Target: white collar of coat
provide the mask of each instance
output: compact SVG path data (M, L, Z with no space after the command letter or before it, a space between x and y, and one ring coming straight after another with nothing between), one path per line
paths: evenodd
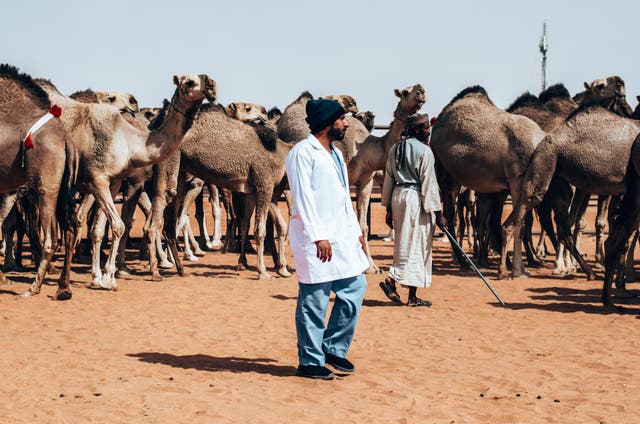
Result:
M308 137L311 145L316 149L319 150L324 150L324 147L314 135L310 133Z

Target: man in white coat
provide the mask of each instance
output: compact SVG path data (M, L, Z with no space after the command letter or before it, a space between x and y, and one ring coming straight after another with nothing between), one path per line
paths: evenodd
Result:
M341 153L332 145L333 141L342 140L348 126L344 110L338 102L331 100L311 100L306 104L307 122L312 133L295 145L286 158L286 169L293 200L293 207L289 235L299 283L299 289L295 316L299 359L297 375L305 377L330 380L335 376L324 364L343 372L354 372L355 366L345 358L354 335L366 287L363 271L369 266L364 250L364 241L351 201L347 170ZM325 330L325 320L331 291L335 292L335 301Z

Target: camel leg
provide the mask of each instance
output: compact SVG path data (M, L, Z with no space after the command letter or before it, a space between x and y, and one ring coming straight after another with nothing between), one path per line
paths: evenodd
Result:
M58 237L57 233L56 214L56 205L60 186L52 185L46 186L47 182L41 182L42 186L34 188L38 195L38 208L39 212L38 221L39 233L42 237L41 241L42 251L41 259L37 265L37 270L35 279L31 286L22 296L27 297L39 293L50 264L54 251L54 244ZM55 297L61 299L70 298L70 291L68 297L58 295ZM56 181L61 181L54 178L51 182Z
M567 182L565 188L560 187L557 192L553 192L554 198L554 212L558 235L558 239L564 244L566 248L578 262L589 280L595 278L595 275L580 253L577 251L571 231L570 221L568 208L566 204L567 202L568 196L563 196L561 192L570 189ZM560 249L558 249L558 255L560 255Z
M378 274L382 272L376 265L371 255L367 235L369 231L367 221L367 216L373 184L373 180L372 178L364 184L358 184L356 187L357 192L356 197L356 208L361 231L364 236L366 253L370 266L365 272L371 274Z
M209 232L207 227L206 216L204 212L204 190L201 190L194 202L195 206L195 217L198 224L199 229L198 244L201 249L209 249L209 245L211 244L211 240L209 236Z
M237 267L237 270L244 270L248 268L248 265L246 255L246 247L248 240L248 235L250 223L250 219L256 205L256 201L254 201L252 196L242 196L242 198L236 197L233 206L242 211L242 215L238 214L237 217L241 218L239 225L240 235L240 240L239 244L240 248L240 254ZM257 216L255 220L256 226L258 223ZM242 201L243 205L240 205L240 200Z
M161 233L164 223L164 219L163 214L166 207L166 201L163 195L156 195L153 200L151 213L147 219L145 226L147 230L147 251L149 258L149 269L152 281L162 281L163 279L158 270L158 261L157 252L162 250L161 243Z
M125 227L125 231L120 242L118 249L116 264L116 270L117 268L116 276L119 277L130 275L136 273L125 264L126 247L132 224L136 206L138 203L141 192L141 187L136 188L134 185L129 185L129 190L127 199L123 204L121 210L121 218Z
M221 248L222 244L221 237L221 225L222 211L219 193L217 186L209 185L210 199L211 206L214 223L213 235L210 244L207 245L208 248L216 250Z
M107 183L96 183L96 188L94 195L99 206L102 211L97 212L98 216L106 214L108 220L111 227L112 235L112 245L100 283L94 278L93 284L97 284L102 288L115 290L117 287L115 276L116 269L115 262L120 241L125 229L123 223L113 202L113 193L110 189ZM94 267L96 262L95 256L97 255L98 268L99 270L99 262L100 246L95 239L93 244L94 248ZM98 220L96 217L96 221L100 221L101 225L104 226L104 217ZM101 230L97 230L92 231L99 235Z
M538 268L542 265L535 255L534 251L533 242L532 228L533 224L533 213L531 209L525 214L524 225L524 233L523 237L525 252L527 259L528 266L531 268Z
M476 206L476 228L477 238L479 242L477 255L478 263L481 268L485 268L489 267L488 250L489 252L489 240L488 236L489 232L489 218L492 207L492 195L488 194L479 194L477 195Z
M580 239L586 225L584 218L590 197L590 193L584 193L582 190L576 189L570 210L569 221L572 229L577 251L584 257L585 255L580 251L579 246ZM574 268L573 261L571 261L570 266Z
M272 202L270 205L276 229L278 241L278 268L277 273L283 277L288 277L292 275L287 268L287 264L285 252L286 248L286 238L288 226L278 207L277 203Z
M604 306L607 307L611 306L610 294L611 286L617 270L619 274L623 270L617 265L621 262L620 257L625 255L629 239L640 223L640 188L637 179L638 175L634 175L635 178L628 185L627 191L623 197L618 211L618 215L611 224L609 235L605 243L605 275L603 287L602 300ZM627 291L623 279L616 279L616 297L623 298L634 297L633 293Z
M627 253L624 258L624 264L620 265L624 267L624 281L631 282L635 282L637 279L637 277L634 266L634 260L635 248L637 244L639 236L638 230L636 230L631 237L628 246ZM618 283L615 284L618 286Z
M148 229L147 226L149 222L149 218L151 214L152 204L148 194L143 188L138 199L137 205L143 213L145 217L145 223L143 229L144 236L146 241ZM147 247L146 242L143 241L140 245L139 250L139 259L148 259L147 252Z
M254 234L256 246L259 277L259 279L264 280L272 279L272 276L267 272L264 259L264 249L266 230L266 225L267 217L271 202L272 193L263 193L259 192L256 194L255 205L255 225Z
M596 247L595 249L596 267L603 268L604 252L603 235L607 225L607 221L608 211L612 196L606 196L602 195L598 197L598 202L597 215L595 224L596 236Z

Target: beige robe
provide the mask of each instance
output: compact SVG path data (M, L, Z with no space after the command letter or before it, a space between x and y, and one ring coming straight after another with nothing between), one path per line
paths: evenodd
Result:
M425 288L430 286L432 279L432 245L434 229L432 212L442 210L434 165L434 157L429 147L414 139L407 139L404 146L403 159L401 169L396 164L396 151L399 144L393 146L388 157L382 196L382 206L392 207L395 238L393 263L388 275L398 283L404 285Z

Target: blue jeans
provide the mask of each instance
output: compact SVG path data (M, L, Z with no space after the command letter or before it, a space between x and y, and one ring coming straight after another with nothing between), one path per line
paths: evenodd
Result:
M345 357L354 335L357 322L359 316L366 287L366 281L363 274L357 276L324 283L312 284L299 284L299 290L296 311L296 329L298 341L299 365L306 365L325 366L325 351L341 358ZM331 291L336 295L327 328L324 327L325 319Z

